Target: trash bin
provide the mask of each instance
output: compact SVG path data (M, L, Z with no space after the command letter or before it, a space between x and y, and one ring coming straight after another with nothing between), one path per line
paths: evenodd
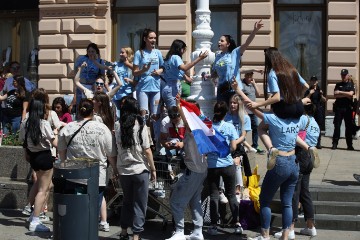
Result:
M74 239L89 240L98 240L98 225L99 211L98 207L99 197L99 164L97 160L87 159L78 159L74 160L68 160L63 163L54 163L53 181L54 185L53 204L53 239L58 240L70 240Z

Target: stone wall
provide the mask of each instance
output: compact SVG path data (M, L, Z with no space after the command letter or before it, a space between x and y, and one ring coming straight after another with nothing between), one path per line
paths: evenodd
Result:
M342 68L347 68L356 81L356 88L359 89L359 43L359 1L351 0L338 1L334 0L328 0L328 21L327 25L328 29L328 35L327 39L328 45L327 62L328 66L327 71L327 95L329 99L327 102L327 110L332 111L332 105L335 100L333 97L334 87L337 82L341 81L340 72Z
M110 6L110 0L40 0L39 11L40 11L39 32L39 81L38 86L44 88L54 97L73 92L74 62L78 56L86 54L86 48L89 43L94 42L99 46L101 57L106 60L111 54L111 29Z

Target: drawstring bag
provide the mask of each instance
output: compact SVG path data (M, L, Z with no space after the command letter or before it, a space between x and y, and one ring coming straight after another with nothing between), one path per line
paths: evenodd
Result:
M239 206L239 221L241 225L244 230L253 229L257 229L260 225L260 217L259 213L256 212L254 206L254 202L250 200L241 200Z

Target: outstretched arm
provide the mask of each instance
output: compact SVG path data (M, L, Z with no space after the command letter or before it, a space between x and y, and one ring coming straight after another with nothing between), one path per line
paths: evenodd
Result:
M262 28L264 24L260 22L262 22L262 20L257 21L259 22L255 22L253 31L251 33L246 40L246 42L242 45L241 45L240 49L240 53L243 54L253 40L256 34L259 30L260 29Z
M184 71L185 72L192 68L194 66L199 62L204 59L208 56L209 52L207 50L204 52L200 52L199 56L193 61L185 65L185 64L180 65L179 68L179 69Z

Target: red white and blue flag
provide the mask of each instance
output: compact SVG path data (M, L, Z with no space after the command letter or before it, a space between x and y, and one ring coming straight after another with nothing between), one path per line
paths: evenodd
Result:
M225 157L230 154L230 149L228 145L224 136L219 132L212 128L212 122L207 118L202 116L203 119L200 118L201 114L200 110L198 108L195 104L187 102L181 99L181 106L190 129L192 132L200 154L206 154L212 152L216 152L221 158Z

